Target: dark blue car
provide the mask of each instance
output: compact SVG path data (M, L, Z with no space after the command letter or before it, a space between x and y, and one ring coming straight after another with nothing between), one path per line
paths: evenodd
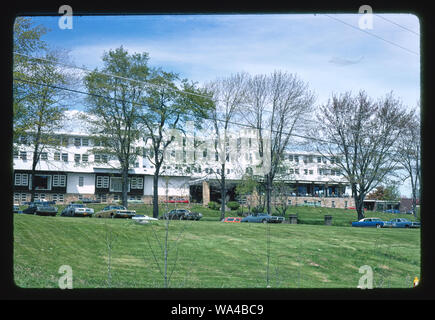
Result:
M253 214L243 218L241 221L241 222L245 222L264 223L281 223L284 221L284 217L274 216L269 215L265 213L256 213L258 214Z
M384 227L395 228L419 228L420 226L420 222L416 222L410 221L406 219L402 218L395 218L397 219L393 219L387 222L385 222Z
M383 227L385 222L383 221L379 218L364 218L356 222L352 222L352 227L372 227L381 228Z

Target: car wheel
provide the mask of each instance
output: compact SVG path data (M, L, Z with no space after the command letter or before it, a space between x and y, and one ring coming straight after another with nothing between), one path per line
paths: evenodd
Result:
M377 229L381 228L381 225L380 224L376 224L376 228L379 228Z

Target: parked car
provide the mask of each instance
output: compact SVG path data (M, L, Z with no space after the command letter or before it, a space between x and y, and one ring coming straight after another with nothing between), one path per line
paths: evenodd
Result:
M13 208L13 213L18 213L18 214L22 213L22 210L20 210L19 205L15 205L14 203Z
M94 216L98 218L131 218L135 216L137 211L133 210L129 210L123 206L121 205L109 205L104 208L100 211L97 212Z
M255 214L249 215L245 217L241 220L241 222L245 222L264 223L281 223L284 221L284 217L277 216L273 216L269 215L266 213L257 213L259 214Z
M379 218L370 217L372 218L364 218L356 222L352 222L352 227L371 227L382 228L384 225L386 223Z
M223 219L222 218L222 222L233 223L240 223L242 219L241 217L227 217Z
M189 203L189 200L188 199L180 198L176 198L178 199L174 199L164 200L165 203Z
M161 216L160 218L162 219L177 220L199 220L203 217L201 213L193 212L187 209L174 209Z
M395 214L400 213L400 210L396 209L395 209L388 209L383 212L388 213L397 213Z
M56 202L52 201L37 201L33 202L28 202L29 206L25 209L23 211L24 214L31 214L45 216L56 216L58 211L58 208L52 205Z
M78 217L76 216L85 217L87 216L91 218L94 213L94 209L86 207L86 204L72 203L66 207L62 210L61 215L61 216Z
M396 218L389 221L385 222L383 227L390 228L419 228L421 224L418 222L411 221L407 219L401 218Z
M157 221L158 219L151 217L150 217L146 215L137 215L133 217L132 216L132 220L140 224L146 224L152 221Z

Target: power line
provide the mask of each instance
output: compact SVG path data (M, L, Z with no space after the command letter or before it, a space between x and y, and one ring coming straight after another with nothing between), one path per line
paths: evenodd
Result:
M365 33L371 36L397 47L408 52L417 56L419 56L419 53L416 52L397 44L391 41L385 39L377 35L362 29L346 22L340 19L339 19L327 14L323 14L326 16L330 18L346 25L352 28Z
M32 81L19 78L13 78L17 81L24 82L31 84L49 87L56 89L69 91L75 93L93 96L105 99L109 99L114 101L130 103L134 105L143 106L143 105L139 103L111 97L82 91L63 87L48 84L40 83ZM222 120L222 119L208 117L199 115L199 117L208 120L214 120L220 122L226 122L233 125L240 126L252 129L256 128L251 125L233 121ZM305 139L310 140L314 140L320 142L326 143L330 143L330 142L312 137L308 137L284 131L280 132L272 129L266 129L269 131L274 133L278 133L287 135L291 135L296 137Z
M30 59L43 61L70 68L75 69L81 70L90 73L94 73L110 77L119 78L117 79L126 80L131 82L135 82L147 86L149 86L166 89L180 93L188 94L196 96L210 99L212 97L208 96L195 93L183 91L172 87L165 86L160 84L156 84L141 80L133 79L117 75L107 73L99 71L94 71L87 69L83 67L79 67L72 65L60 62L37 57L34 57L20 53L14 52L14 54Z
M379 14L373 14L380 18L384 20L401 28L418 36L420 36L420 34L404 26L393 21L386 18Z

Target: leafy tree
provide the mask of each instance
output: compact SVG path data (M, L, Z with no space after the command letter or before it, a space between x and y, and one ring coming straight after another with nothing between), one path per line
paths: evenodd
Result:
M26 71L23 81L27 84L25 98L20 101L20 108L25 111L21 124L25 124L16 134L20 133L20 137L24 137L31 146L32 157L31 180L31 201L34 201L35 185L36 178L35 175L37 166L40 160L41 154L49 147L55 147L59 145L55 137L55 132L62 127L63 123L64 113L67 109L65 103L70 95L67 91L60 89L60 87L66 87L74 84L75 80L74 75L60 68L57 63L65 58L64 53L60 51L47 51L43 59L32 59L27 62Z
M29 114L26 105L29 105L26 101L30 94L29 89L30 84L21 80L31 80L32 76L28 72L30 65L30 60L23 55L31 55L40 52L47 47L46 43L41 38L47 31L47 29L41 25L35 26L30 18L26 17L16 17L13 29L13 79L13 125L14 137L17 137L21 135L29 128L30 122L27 117Z
M118 160L122 178L122 204L127 208L128 176L129 170L134 163L139 152L134 146L140 137L139 125L143 104L148 94L143 82L150 78L150 69L148 65L149 57L147 53L140 53L130 54L122 47L104 53L102 59L105 66L100 70L96 69L85 77L84 82L89 94L87 98L86 114L83 119L89 124L90 131L94 133L101 147L96 147L91 151L114 157Z
M193 121L197 129L200 128L202 118L206 117L208 111L211 107L212 103L210 99L204 97L208 93L203 89L198 88L196 83L190 82L186 79L180 80L178 75L174 73L162 71L161 69L154 69L150 74L146 91L146 96L143 100L143 106L140 117L140 127L146 143L150 143L150 151L147 156L150 162L154 165L153 186L153 217L157 218L159 214L158 207L158 183L162 165L164 161L167 148L175 139L175 135L180 133L185 133L185 126L188 121Z

